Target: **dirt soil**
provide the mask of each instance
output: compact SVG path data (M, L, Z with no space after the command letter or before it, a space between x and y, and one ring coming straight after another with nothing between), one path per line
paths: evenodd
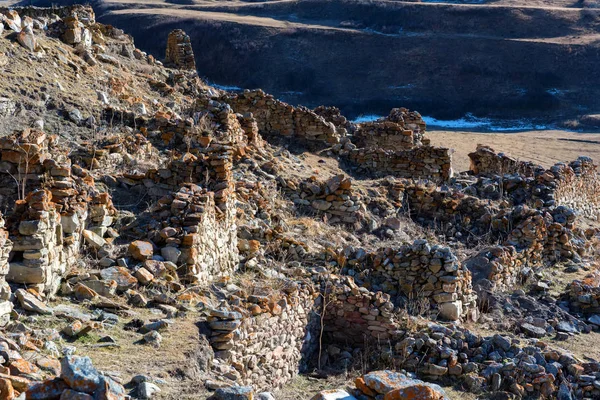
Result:
M595 160L600 158L600 135L596 133L582 133L558 130L529 131L514 133L493 133L458 131L437 130L428 130L427 137L431 139L432 145L448 147L454 149L453 160L453 166L456 172L468 170L470 164L468 154L474 151L479 143L490 146L498 152L502 152L521 160L528 160L538 163L547 168L558 162L574 160L580 156L588 156Z

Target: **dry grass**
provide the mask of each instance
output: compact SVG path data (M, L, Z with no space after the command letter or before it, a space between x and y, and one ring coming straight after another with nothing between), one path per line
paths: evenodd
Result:
M162 334L163 340L159 349L139 342L143 335L133 331L125 330L123 325L132 318L120 317L120 323L115 326L105 325L99 330L68 344L77 347L77 354L91 357L95 367L102 371L114 373L125 383L129 382L132 377L138 374L143 374L164 380L166 384L159 385L163 391L155 398L159 400L192 399L202 399L208 397L208 393L203 386L203 381L187 379L185 375L193 375L194 362L191 356L198 351L199 343L198 338L199 334L196 323L199 319L198 314L192 314L185 317L174 319L174 325L167 331ZM68 324L66 320L51 316L38 316L36 324L31 324L33 328L54 328L59 330ZM98 338L109 335L115 339L119 347L94 347ZM146 321L161 318L161 314L156 315L145 309L135 309L135 317ZM77 307L77 305L67 303L71 306Z

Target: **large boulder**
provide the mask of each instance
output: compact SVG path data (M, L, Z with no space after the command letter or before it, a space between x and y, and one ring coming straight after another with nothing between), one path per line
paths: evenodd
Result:
M382 371L374 371L364 375L357 379L357 387L367 396L373 395L374 393L384 395L384 400L416 399L429 400L449 400L444 391L440 386L411 378L401 373L387 370Z

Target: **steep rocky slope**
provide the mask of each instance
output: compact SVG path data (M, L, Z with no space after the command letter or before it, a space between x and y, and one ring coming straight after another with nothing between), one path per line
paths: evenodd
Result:
M542 124L560 123L598 112L598 27L600 11L590 2L535 3L527 2L469 2L477 4L461 4L437 2L367 2L344 0L324 1L211 2L198 0L187 2L155 1L94 1L100 21L123 27L136 38L139 47L155 54L163 53L167 32L180 27L193 37L199 74L219 84L247 88L262 88L293 104L315 106L325 103L340 107L345 114L353 118L361 114L382 115L399 103L439 119L455 119L470 113L483 117L514 120L533 119Z

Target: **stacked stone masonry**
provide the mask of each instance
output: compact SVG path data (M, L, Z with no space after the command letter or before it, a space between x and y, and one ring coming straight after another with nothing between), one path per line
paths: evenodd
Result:
M13 246L10 258L10 269L7 276L7 281L37 286L40 292L52 294L57 291L61 278L69 267L75 264L83 241L101 246L116 214L109 195L96 192L94 181L89 172L76 165L71 165L70 160L60 155L65 161L59 162L52 158L51 149L55 145L56 138L34 130L27 130L0 140L0 148L2 152L0 179L5 182L4 207L15 209L8 217L8 226Z
M404 108L394 108L388 117L377 121L357 124L352 136L353 143L360 148L378 148L388 150L406 150L423 145L426 124L422 119L419 113L410 111Z
M234 221L235 210L231 208L231 203L227 203L227 208L223 211L215 205L215 193L205 190L194 184L185 184L180 190L158 200L157 205L150 210L151 215L159 216L159 220L154 220L144 228L148 231L147 236L160 250L161 256L166 260L174 263L183 269L179 275L191 278L197 283L206 284L220 278L229 277L235 270L237 263L237 238L236 225Z
M408 245L398 248L384 248L372 253L359 249L346 248L343 253L346 265L343 271L347 274L354 277L356 283L373 291L379 291L391 295L396 304L427 300L431 308L438 310L441 318L451 320L467 319L476 320L477 311L476 304L476 296L472 290L471 275L470 271L461 264L449 248L441 247L436 245L432 246L424 240L417 240L412 245Z
M339 142L341 136L345 135L345 129L336 127L333 123L328 121L323 117L304 107L294 107L278 100L260 90L251 91L247 90L242 93L225 95L220 99L229 104L238 113L245 114L250 112L257 122L259 132L264 136L273 136L296 137L312 143L319 143L332 145Z
M317 348L318 324L315 309L320 299L317 291L310 285L283 280L284 287L282 293L275 293L264 288L246 288L234 299L230 299L230 304L237 304L229 309L213 309L209 311L208 324L211 330L210 341L216 357L228 363L232 368L231 375L236 377L238 383L253 386L258 389L281 388L300 371L305 371L312 356Z
M476 151L469 154L471 161L470 172L478 176L478 181L463 190L473 194L483 198L498 199L503 196L512 200L514 205L529 204L537 208L552 207L560 204L572 206L579 209L585 209L585 200L573 201L561 195L567 187L571 191L578 187L586 187L585 183L590 180L595 181L596 175L596 167L591 159L587 157L580 157L576 160L569 163L558 163L548 169L530 162L520 161L501 153L497 154L494 150L487 146L478 145Z
M177 68L189 70L196 70L195 60L190 38L182 29L177 29L170 32L167 40L166 57L166 64L175 66Z
M336 175L324 182L318 181L315 177L300 182L290 179L279 178L280 185L282 186L290 198L296 205L313 213L325 215L329 223L336 223L355 224L362 221L365 208L361 198L360 194L352 190L352 183L351 179L342 175Z
M451 163L451 149L428 146L419 146L408 150L400 150L396 151L377 148L357 148L342 152L339 154L347 156L349 160L357 166L358 170L372 174L376 176L387 176L389 175L400 178L428 179L439 182L446 181L453 175Z

